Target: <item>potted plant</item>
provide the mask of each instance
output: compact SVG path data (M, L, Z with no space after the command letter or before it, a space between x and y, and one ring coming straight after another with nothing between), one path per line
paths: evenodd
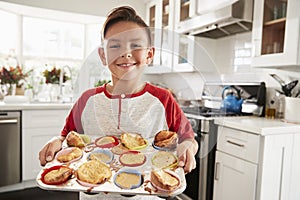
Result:
M23 72L23 68L19 66L15 66L17 67L2 67L0 71L0 75L1 85L6 85L7 88L8 86L8 94L11 95L15 95L16 93L17 88L20 88L20 90L22 86L25 82L25 79L28 77L32 70L29 71L25 73Z

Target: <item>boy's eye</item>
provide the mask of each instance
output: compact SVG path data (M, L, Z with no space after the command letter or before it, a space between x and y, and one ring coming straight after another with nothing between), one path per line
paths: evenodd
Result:
M132 44L131 47L133 49L139 49L143 48L143 45L142 44L134 43L136 44Z
M108 46L110 47L108 48L113 49L120 48L120 45L116 44L112 44Z

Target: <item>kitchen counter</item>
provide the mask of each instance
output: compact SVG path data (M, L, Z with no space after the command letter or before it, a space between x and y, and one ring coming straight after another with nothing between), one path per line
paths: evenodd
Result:
M42 110L61 109L71 109L73 103L58 103L46 102L28 103L23 103L9 104L2 102L0 102L0 111L3 110L7 111L14 110Z
M300 177L299 169L300 167L300 158L298 154L300 151L300 124L288 123L281 119L267 119L263 117L228 117L214 121L218 124L218 139L215 166L217 170L218 177L214 182L214 200L224 199L224 195L228 199L254 199L259 200L280 199L291 200L300 199L299 181Z
M300 133L300 124L283 122L285 121L282 119L269 119L262 117L252 117L246 116L248 117L228 117L220 119L215 119L215 123L219 125L227 126L241 130L264 136L268 135L287 134L296 133Z

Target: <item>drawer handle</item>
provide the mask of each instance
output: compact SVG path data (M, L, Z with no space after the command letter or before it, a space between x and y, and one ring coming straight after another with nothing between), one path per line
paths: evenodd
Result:
M220 163L218 162L216 162L215 167L215 180L219 180L220 176L219 178L220 174L219 176L220 171L219 173L220 169Z
M227 142L233 145L235 145L239 147L245 147L245 145L244 144L240 144L236 142L229 140L227 140Z

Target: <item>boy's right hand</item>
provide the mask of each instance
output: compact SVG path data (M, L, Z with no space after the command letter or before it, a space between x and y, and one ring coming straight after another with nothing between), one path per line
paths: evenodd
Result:
M59 151L62 147L62 142L63 140L59 137L54 137L43 147L39 153L39 157L40 163L42 166L46 165L46 163L52 161L54 158L55 153Z

